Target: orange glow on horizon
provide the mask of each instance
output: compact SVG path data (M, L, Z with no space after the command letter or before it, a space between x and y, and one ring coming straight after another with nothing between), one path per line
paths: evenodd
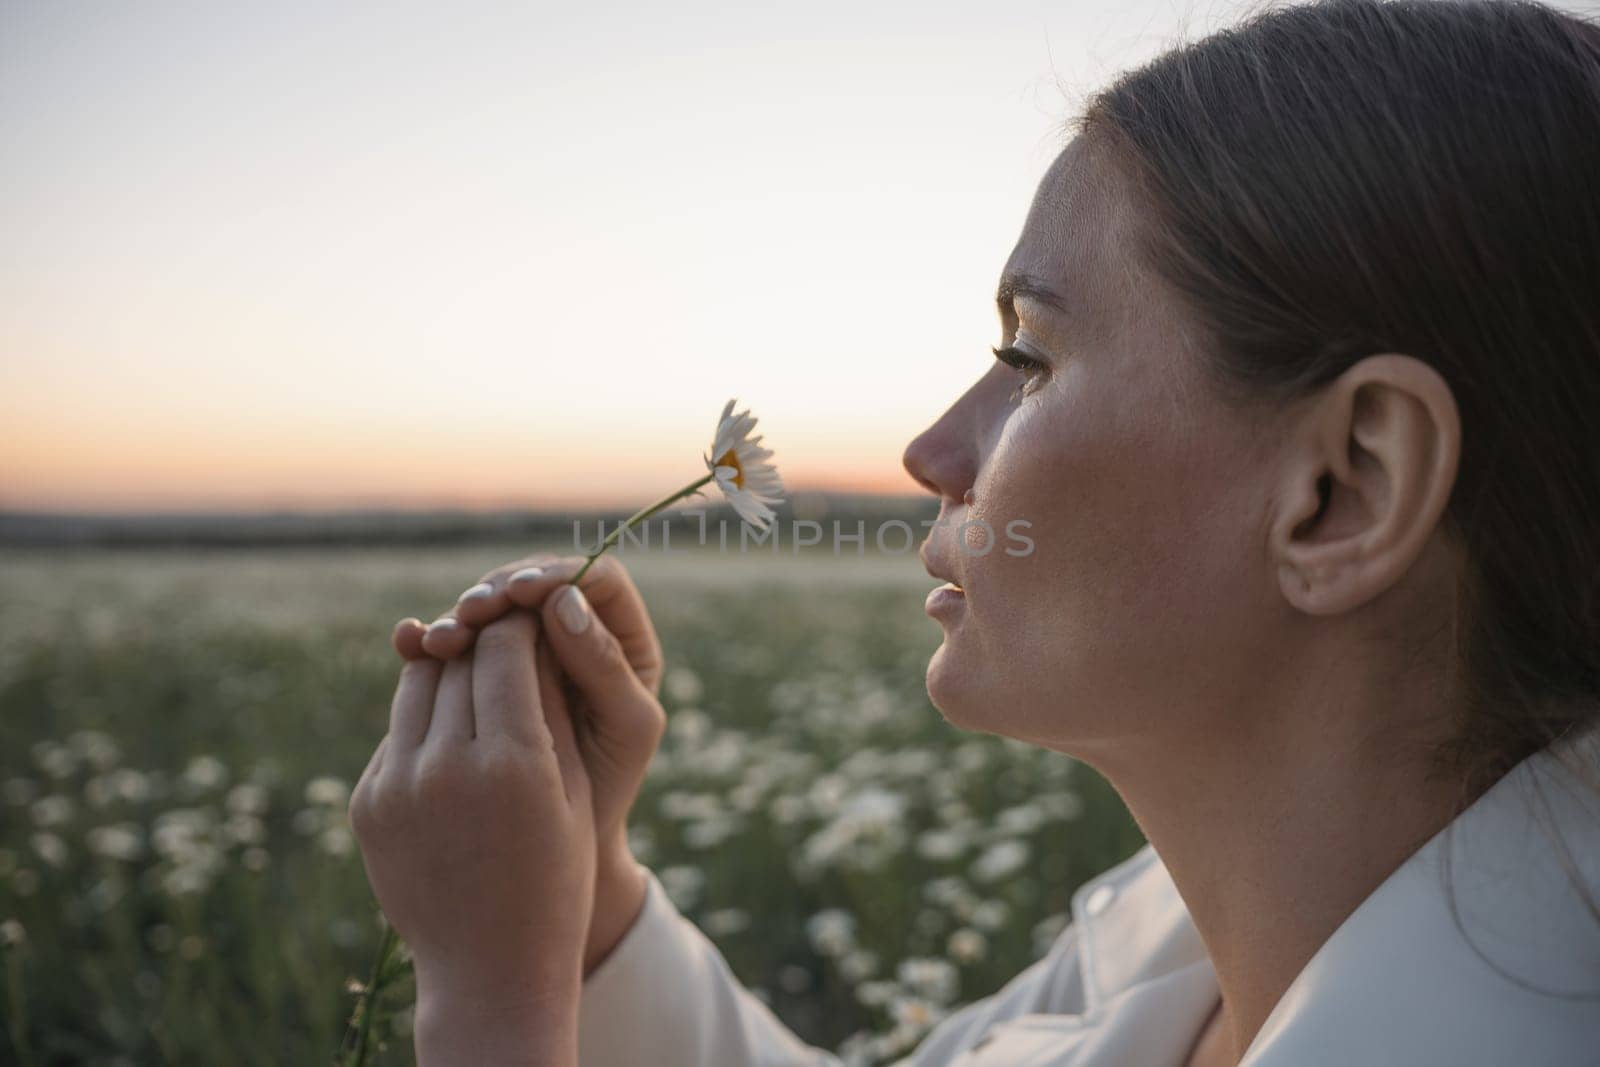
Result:
M105 432L13 414L7 427L0 462L6 473L0 492L0 510L66 512L209 511L370 508L629 508L641 506L702 475L704 464L690 439L674 450L638 435L620 435L588 450L516 429L419 432L411 427L368 425L302 428L293 432L144 420ZM780 473L789 492L824 491L896 495L920 492L898 462L904 442L841 439L822 433L775 445Z

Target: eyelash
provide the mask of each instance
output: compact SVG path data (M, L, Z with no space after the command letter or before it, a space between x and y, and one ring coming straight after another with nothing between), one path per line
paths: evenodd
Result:
M1033 394L1048 374L1049 365L1013 346L997 348L991 346L991 350L996 358L1021 372L1024 376L1024 380L1010 396L1007 402L1013 402Z

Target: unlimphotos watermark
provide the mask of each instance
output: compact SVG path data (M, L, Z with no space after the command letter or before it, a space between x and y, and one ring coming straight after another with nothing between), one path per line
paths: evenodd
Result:
M725 518L710 523L703 508L680 511L677 516L697 518L697 529L691 530L689 539L673 543L673 521L665 518L655 524L656 536L652 537L652 524L646 520L625 528L622 519L608 526L604 519L594 521L594 539L585 538L584 522L573 519L573 545L580 553L611 535L617 536L613 551L656 551L666 555L710 549L741 554L764 550L778 555L786 544L794 555L802 550L829 547L835 556L843 556L848 545L856 555L864 556L869 544L879 553L893 555L917 551L920 544L917 527L924 529L929 539L952 530L955 548L966 556L986 556L998 549L1006 555L1020 558L1034 554L1035 541L1024 532L1032 527L1027 519L1011 519L1004 524L1002 537L991 523L981 518L952 523L936 518L911 522L900 518L874 521L869 532L867 519L831 520L831 530L818 520L790 519L786 538L783 523L775 520L761 530L741 520L731 529Z

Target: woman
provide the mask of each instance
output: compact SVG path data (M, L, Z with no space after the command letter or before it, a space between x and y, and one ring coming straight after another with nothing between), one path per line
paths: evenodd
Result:
M940 500L946 521L1028 519L1031 554L980 553L938 537L922 549L931 574L954 582L928 598L946 638L927 669L930 698L955 727L1017 737L1088 761L1119 790L1150 845L1075 893L1071 922L1041 961L937 1027L906 1063L1106 1065L1589 1064L1600 1062L1600 798L1593 787L1600 694L1600 110L1600 29L1533 3L1337 1L1273 12L1160 57L1097 94L1042 183L999 285L1000 357L905 453L905 467ZM418 961L417 1049L422 1063L813 1064L837 1062L784 1029L626 851L625 818L662 730L659 644L623 569L606 558L573 590L568 558L496 570L430 627L405 619L394 634L405 661L388 734L356 791L351 811L375 890ZM581 692L592 734L575 737L558 671Z

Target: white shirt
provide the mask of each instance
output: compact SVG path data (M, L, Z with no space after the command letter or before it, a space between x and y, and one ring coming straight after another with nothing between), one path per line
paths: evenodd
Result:
M1561 864L1565 853L1590 894L1600 900L1600 794L1543 750L1518 765L1402 864L1345 919L1300 972L1251 1043L1240 1067L1418 1067L1555 1067L1600 1065L1600 915L1592 914ZM1071 898L1071 921L1043 956L994 993L946 1017L898 1067L1110 1067L1178 1067L1220 997L1216 978L1202 941L1162 861L1148 844L1129 859L1082 885ZM838 1067L839 1057L803 1042L734 976L713 943L675 908L650 872L643 911L615 949L583 983L578 1051L582 1067ZM1569 747L1593 779L1600 770L1600 731ZM1457 927L1444 883L1446 860L1462 927ZM1549 996L1504 977L1495 966L1536 987L1579 996Z

